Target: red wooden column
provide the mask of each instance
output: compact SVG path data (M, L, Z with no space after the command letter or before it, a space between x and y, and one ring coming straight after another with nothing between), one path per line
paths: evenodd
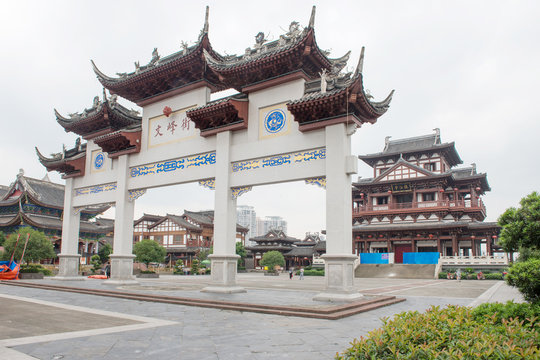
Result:
M416 239L415 241L414 237L411 236L411 252L416 252Z
M486 239L486 247L488 257L493 255L492 250L491 243L492 239L489 235Z
M452 233L452 250L453 256L458 256L459 251L458 246L458 242L457 235L456 233Z
M437 250L441 255L442 253L442 248L441 243L440 234L437 234Z
M389 235L386 236L387 248L387 252L390 253L392 252L391 243L390 238L389 240Z
M476 240L474 235L472 235L471 238L471 242L472 256L477 256L476 251Z

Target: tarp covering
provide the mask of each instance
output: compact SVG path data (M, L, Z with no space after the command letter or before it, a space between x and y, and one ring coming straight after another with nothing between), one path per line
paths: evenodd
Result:
M388 264L389 262L389 254L387 253L360 253L360 263L363 264Z
M437 252L408 252L410 253L404 252L403 255L403 264L437 264L440 254Z
M14 261L13 260L10 264L10 261L0 261L0 280L12 280L17 278L19 269L19 265Z

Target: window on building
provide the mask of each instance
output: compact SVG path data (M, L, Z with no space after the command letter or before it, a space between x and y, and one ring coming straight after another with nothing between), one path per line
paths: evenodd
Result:
M380 175L386 171L387 170L389 169L387 168L379 168L379 175Z
M174 235L173 238L173 244L176 245L183 245L184 243L184 236L182 235Z
M413 200L413 195L412 193L410 194L404 194L396 195L395 198L397 203L411 203Z
M377 205L388 204L388 197L386 196L382 197L378 197L376 198L377 200Z
M422 200L425 201L435 201L435 193L423 193L422 196Z
M158 244L163 245L163 236L161 235L155 235L154 238L154 242L155 240Z
M424 169L431 171L436 171L437 167L435 162L430 162L432 163L428 163L424 164Z

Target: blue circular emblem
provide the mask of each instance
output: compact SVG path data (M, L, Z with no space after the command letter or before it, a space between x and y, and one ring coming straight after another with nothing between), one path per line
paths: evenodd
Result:
M264 125L266 130L270 133L277 133L285 127L286 120L286 116L284 112L280 109L276 109L268 113L264 121Z
M97 169L101 169L103 167L104 161L104 157L103 153L98 153L95 159L94 164L95 168Z

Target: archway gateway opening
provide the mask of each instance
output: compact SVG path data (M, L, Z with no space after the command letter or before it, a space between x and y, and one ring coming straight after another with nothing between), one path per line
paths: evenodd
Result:
M198 182L214 190L214 252L211 256L212 282L204 291L225 293L244 292L236 283L236 257L235 253L236 207L238 196L256 186L302 180L319 183L326 188L326 222L325 287L315 299L328 300L349 300L362 296L353 290L355 256L352 252L352 222L351 175L357 173L357 158L351 154L351 137L364 122L373 123L388 109L392 93L384 101L376 102L364 91L362 70L363 48L355 73L342 73L350 54L333 60L316 45L314 30L315 12L314 6L308 25L303 29L293 20L287 32L269 43L261 32L256 37L256 43L240 56L224 56L213 50L208 37L208 7L204 25L195 45L183 47L180 51L162 58L155 48L150 63L141 67L138 63L134 72L111 77L104 74L93 64L98 80L114 95L95 98L91 108L67 117L57 114L57 120L64 129L82 136L86 143L77 142L74 148L48 158L38 153L46 169L61 171L66 179L62 244L59 279L77 277L78 259L75 243L79 228L78 209L97 204L111 203L116 205L111 282L124 283L134 281L132 273L132 250L134 203L147 189L181 183ZM117 104L118 95L142 106L142 116ZM210 94L231 87L240 93L210 102Z

